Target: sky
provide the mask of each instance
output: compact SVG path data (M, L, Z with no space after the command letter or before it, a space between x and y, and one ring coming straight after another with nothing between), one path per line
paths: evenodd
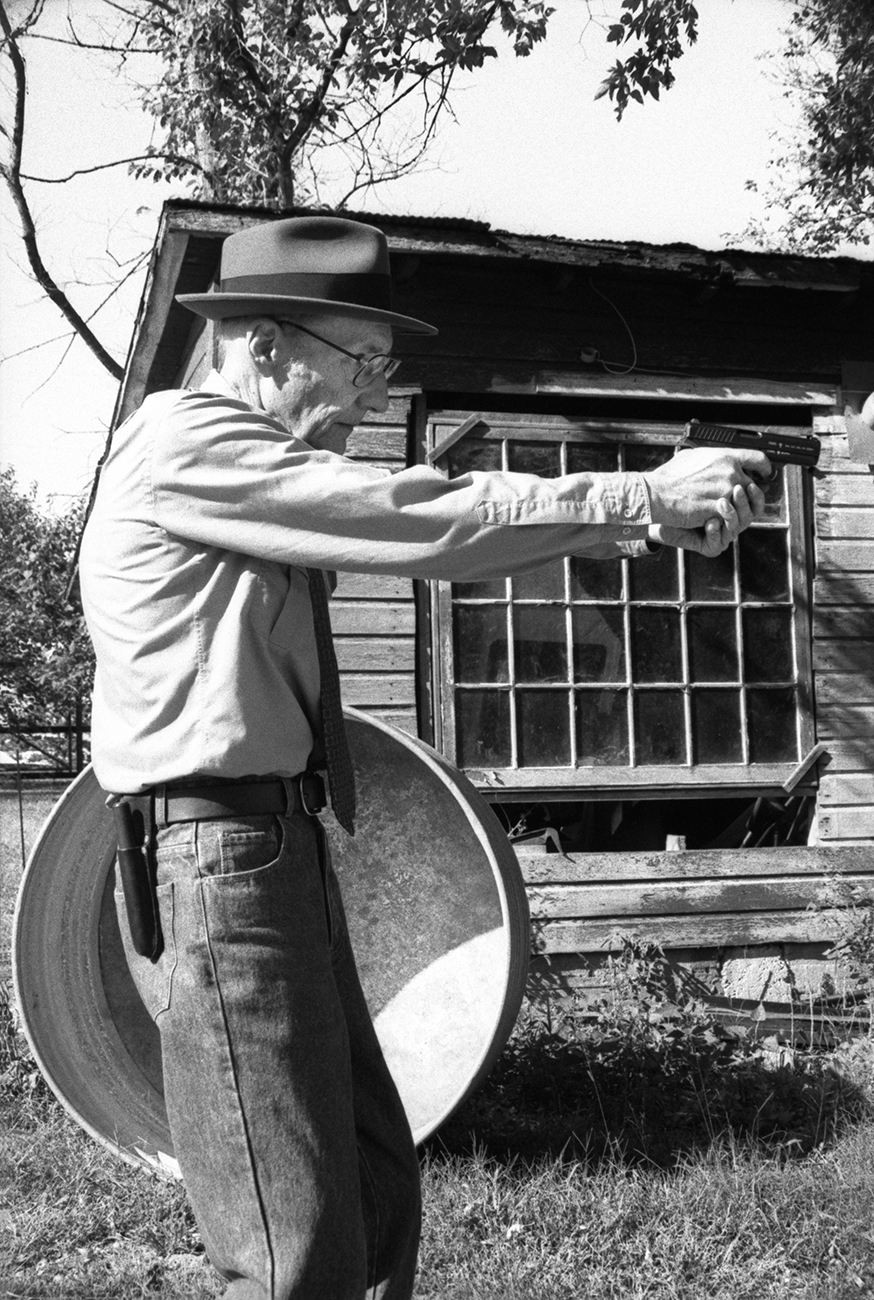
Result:
M475 218L503 230L578 238L688 243L711 249L732 245L761 204L746 182L765 182L774 132L792 125L787 104L766 53L779 50L791 7L786 0L700 0L700 41L677 63L677 85L659 101L631 107L618 124L608 100L593 98L616 54L582 0L556 0L548 37L527 59L517 59L500 32L494 37L500 56L460 83L452 99L456 120L446 120L429 163L415 175L377 191L356 206L371 212ZM20 485L36 484L41 502L57 510L86 490L107 434L117 386L80 341L69 346L68 327L25 273L16 217L7 200L0 207L0 461L14 468ZM129 265L150 249L163 200L173 192L167 185L133 181L125 166L81 176L65 185L30 185L46 262L77 304L90 312ZM141 152L151 137L152 123L138 107L133 89L96 61L55 43L31 45L25 171L50 178ZM120 362L126 355L143 281L143 270L130 277L94 319L96 332ZM61 24L67 0L47 0L49 14ZM619 10L619 0L595 0L607 19ZM132 76L149 76L147 59L130 66ZM77 14L94 8L94 0L77 0Z

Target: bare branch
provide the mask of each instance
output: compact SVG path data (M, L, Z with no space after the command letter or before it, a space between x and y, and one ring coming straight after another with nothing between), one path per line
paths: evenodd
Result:
M156 151L95 165L91 167L76 169L65 176L54 178L47 178L21 173L21 179L40 184L62 184L78 176L90 174L123 165L139 161L166 161L190 167L202 173L204 169L195 160L175 154Z
M73 39L50 35L46 33L35 32L30 34L32 39L53 43L57 43L79 49L123 55L142 54L156 55L157 51L147 47L134 47L127 45L118 46L85 41L75 35Z
M39 248L34 220L23 187L21 175L21 161L24 132L27 85L25 64L8 16L4 1L0 0L0 27L6 40L15 78L15 97L14 124L11 138L12 150L10 164L0 164L0 177L7 184L19 215L28 262L39 285L83 339L101 363L115 379L120 380L123 375L123 368L108 352L51 276L43 262Z

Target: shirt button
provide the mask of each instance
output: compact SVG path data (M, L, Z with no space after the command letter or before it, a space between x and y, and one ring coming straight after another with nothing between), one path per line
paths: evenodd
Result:
M624 516L627 518L632 518L634 511L630 508L626 508L624 511Z

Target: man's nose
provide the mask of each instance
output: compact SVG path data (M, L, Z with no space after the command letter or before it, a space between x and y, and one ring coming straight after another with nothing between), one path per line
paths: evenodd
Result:
M361 394L359 398L359 405L368 410L376 412L383 412L388 409L389 403L388 383L384 374L380 374L365 388L361 390Z

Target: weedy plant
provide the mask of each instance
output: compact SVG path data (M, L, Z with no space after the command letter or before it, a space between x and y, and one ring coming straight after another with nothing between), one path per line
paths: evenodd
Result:
M868 888L837 875L829 878L820 893L816 908L832 910L839 934L828 955L836 957L848 976L853 1000L867 1009L869 1030L874 996L874 896Z
M789 1155L810 1151L866 1110L862 1092L845 1073L832 1068L825 1054L792 1054L791 1062L774 1050L777 1040L758 1041L742 1028L726 1027L684 982L658 947L623 937L621 949L608 965L610 992L588 1006L527 1008L510 1044L489 1079L437 1137L444 1150L457 1153L477 1144L492 1154L529 1158L546 1152L591 1164L607 1159L669 1167L683 1155L728 1138L759 1143Z
M28 1049L18 1023L9 985L0 982L0 1096L10 1099L27 1097L33 1099L46 1097L48 1093L46 1085Z

